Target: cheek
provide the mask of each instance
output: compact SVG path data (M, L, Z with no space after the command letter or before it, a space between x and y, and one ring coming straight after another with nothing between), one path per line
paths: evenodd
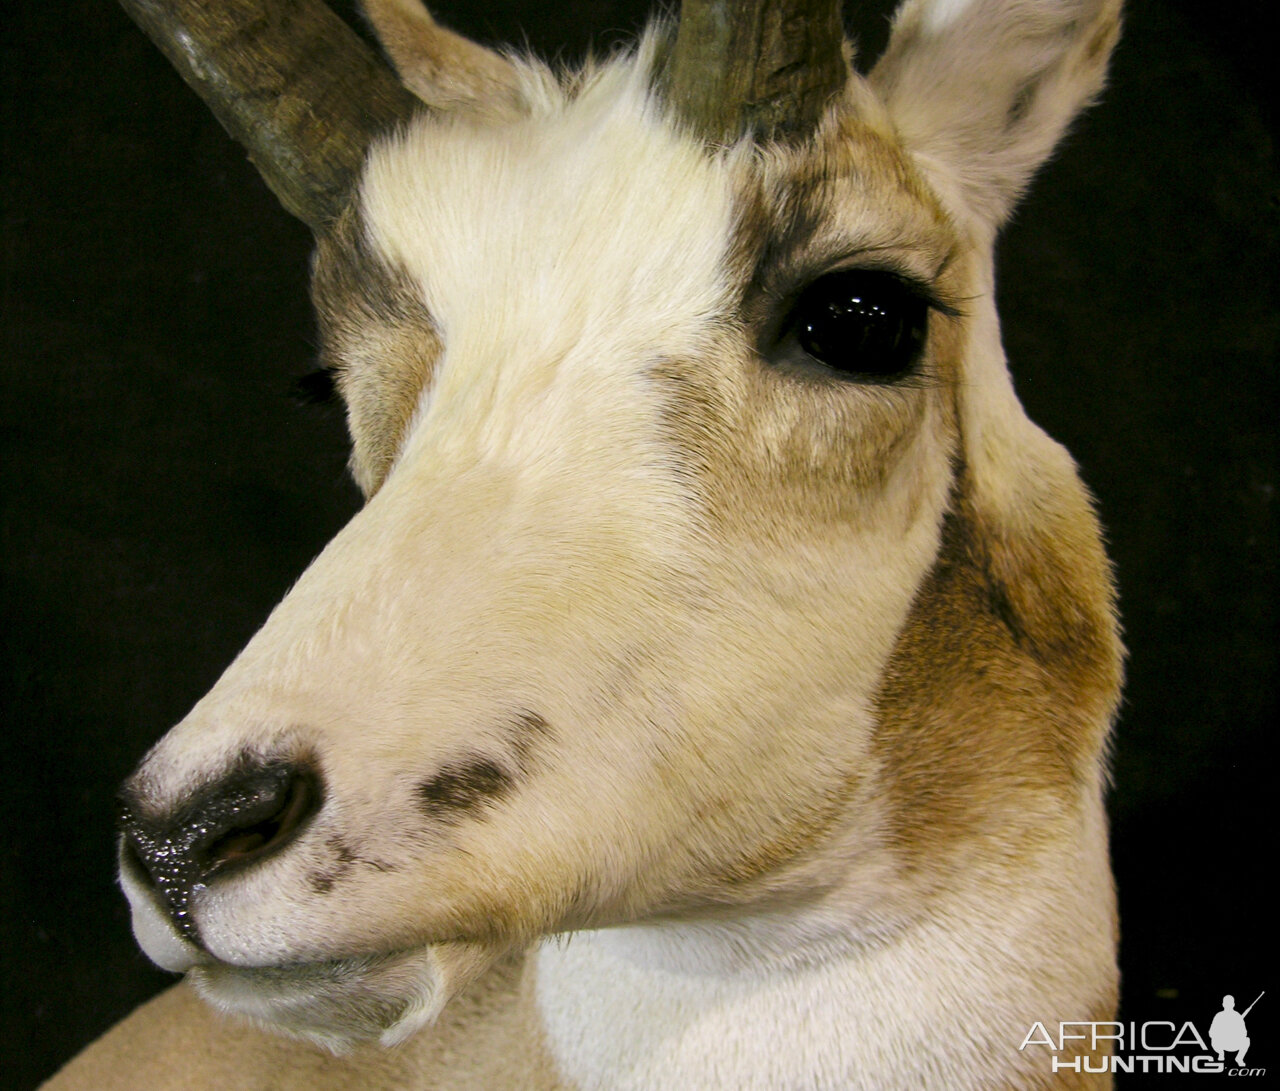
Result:
M831 539L840 551L868 548L860 540L871 534L906 538L920 519L929 524L951 478L951 458L957 444L948 411L933 390L861 387L852 390L832 384L808 386L789 380L768 398L752 399L760 408L743 413L726 434L721 461L707 488L722 521L748 535L766 534L777 546L788 542L803 550L807 543Z
M342 382L342 394L347 407L347 420L351 443L350 468L366 498L376 492L392 467L413 415L421 387L404 382L388 383L375 365L354 373L348 371Z
M949 503L957 438L948 404L938 390L861 391L794 389L739 417L737 429L719 445L719 464L700 481L707 512L708 583L718 586L716 619L706 637L713 642L730 642L710 655L711 661L734 665L738 680L732 688L789 719L809 703L837 697L842 708L861 707L868 699L917 591L937 554L943 517Z
M396 429L391 426L374 392L360 384L351 383L343 390L347 409L348 431L352 441L348 467L366 499L374 494L389 471L394 457L397 438Z
M366 497L378 490L393 464L431 382L441 354L440 340L426 319L413 323L388 324L371 319L362 325L357 336L331 337L340 391L347 408L348 429L352 440L351 470Z

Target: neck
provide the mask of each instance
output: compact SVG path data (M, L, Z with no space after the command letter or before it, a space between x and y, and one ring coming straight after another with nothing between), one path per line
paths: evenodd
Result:
M537 953L538 1004L549 1042L563 1073L582 1091L655 1091L679 1087L782 1090L793 1088L883 1091L921 1087L974 1088L1038 1086L1047 1078L1045 1058L1018 1050L1032 1022L1102 1019L1096 981L1114 979L1111 922L1094 884L1109 881L1104 860L1088 874L1043 874L993 886L991 880L932 900L928 912L876 929L845 919L831 905L724 922L644 925L575 934L569 941L548 941Z

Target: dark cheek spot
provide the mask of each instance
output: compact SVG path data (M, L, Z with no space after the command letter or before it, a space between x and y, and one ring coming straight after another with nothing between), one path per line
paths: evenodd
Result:
M307 877L308 885L313 892L320 895L328 894L340 883L350 879L355 873L357 868L366 868L382 873L397 871L396 864L370 857L362 856L340 836L335 835L326 838L325 845L333 858L324 868L311 871Z
M515 726L511 736L511 743L517 759L519 771L523 773L533 754L536 746L541 742L551 738L553 733L547 722L537 713L525 711L517 715Z
M435 819L450 820L465 814L475 814L488 805L509 793L514 787L514 778L491 760L479 759L444 767L435 777L418 786L419 806L427 816Z
M358 858L354 852L341 837L335 835L326 839L326 847L332 851L336 860L343 871L348 870L353 863L357 862Z

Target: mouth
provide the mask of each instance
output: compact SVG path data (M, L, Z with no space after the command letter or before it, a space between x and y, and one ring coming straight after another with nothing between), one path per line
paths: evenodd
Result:
M219 1011L249 1020L268 1029L313 1043L336 1053L345 1053L361 1042L377 1039L385 1046L398 1044L435 1019L450 999L489 968L506 950L495 943L457 939L384 952L358 953L328 959L249 966L226 962L197 944L177 928L149 885L123 860L119 877L132 911L133 933L144 952L161 968L186 975L201 996Z
M397 1044L434 1020L457 988L448 969L448 944L382 954L362 955L319 962L247 968L210 960L190 968L187 976L199 994L217 1010L246 1019L280 1033L305 1040L339 1054L361 1042L377 1039L385 1046Z

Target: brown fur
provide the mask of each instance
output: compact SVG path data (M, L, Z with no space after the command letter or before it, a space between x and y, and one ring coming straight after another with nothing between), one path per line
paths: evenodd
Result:
M1050 538L1015 550L977 516L960 481L956 507L947 520L940 558L920 593L885 676L878 699L881 716L875 743L892 800L893 830L907 868L936 873L941 884L960 844L976 853L995 834L1007 851L1043 851L1055 834L1041 825L992 826L1024 808L1041 816L1049 803L1072 809L1083 786L1094 781L1100 729L1113 709L1120 676L1120 652L1111 614L1098 606L1111 600L1110 572L1099 552L1084 558ZM1040 585L1037 594L1011 588Z
M313 263L312 294L322 339L322 365L334 373L347 408L353 444L351 467L364 493L372 495L388 472L423 387L428 383L441 347L439 334L416 289L403 272L391 268L371 247L356 205L350 206L329 231L319 237Z

